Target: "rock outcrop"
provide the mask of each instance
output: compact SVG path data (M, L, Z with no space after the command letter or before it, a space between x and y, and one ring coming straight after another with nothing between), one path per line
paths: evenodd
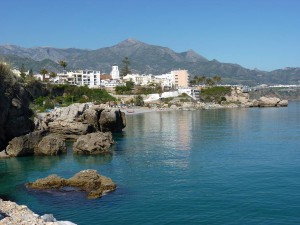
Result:
M0 158L13 157L27 156L34 155L58 155L66 152L66 144L64 138L56 134L51 134L47 135L48 133L44 131L35 131L28 134L18 137L13 138L9 143L5 151L0 153Z
M106 133L100 132L95 132L97 133L92 133L85 135L80 136L77 140L73 145L73 152L77 154L85 154L89 155L96 154L110 153L109 147L113 144L112 134L109 132L104 132Z
M73 223L68 221L58 221L54 218L52 214L46 214L42 216L37 215L26 206L24 205L19 205L14 202L8 201L4 201L0 198L0 212L4 213L3 214L3 218L0 217L0 225L27 225L31 224L44 225L77 225Z
M35 152L40 141L41 141L45 134L45 132L41 131L36 131L22 136L13 138L9 143L6 149L6 153L10 156L12 157L23 156L34 155L34 151Z
M274 97L260 97L258 101L258 106L261 107L269 107L286 106L288 105L288 101L286 100L282 100L278 98Z
M68 152L67 151L67 149L65 140L60 136L56 134L50 134L50 135L43 137L43 138L39 143L37 147L34 152L35 155L57 155Z
M90 125L85 123L73 121L72 122L57 120L59 121L54 121L50 123L49 122L48 128L50 133L60 134L66 138L73 139L77 139L75 138L79 135L83 135L89 133L93 131Z
M23 135L33 131L34 127L33 121L29 120L32 115L32 111L29 109L30 97L29 93L26 91L25 86L20 79L13 74L8 66L3 63L0 63L0 150L2 150L6 147L8 142L15 137Z
M244 93L241 88L237 87L233 88L232 87L231 93L230 95L226 95L225 97L226 99L226 103L233 103L238 105L236 106L245 107L283 107L288 106L288 101L286 100L282 100L276 97L268 97L264 96L259 98L260 99L250 99L249 94L250 93Z
M59 189L65 187L72 187L82 191L88 192L87 197L91 199L103 197L101 196L107 192L113 191L116 189L116 185L111 179L101 175L95 170L83 170L76 174L72 177L68 179L62 178L56 175L50 175L45 178L36 180L35 182L26 184L27 188L38 189L42 190L47 189Z
M126 126L126 122L125 113L117 109L111 108L106 108L101 105L94 105L91 103L85 103L81 104L77 103L68 107L55 109L54 111L43 116L40 116L40 118L35 120L36 128L38 130L47 130L51 133L56 133L62 135L66 138L71 139L76 139L80 135L84 135L90 133L99 131L104 132L109 131L113 132L116 131L120 131Z
M104 110L100 112L99 123L99 130L103 132L110 131L118 131L123 129L126 125L125 114L123 113L119 110L104 109Z

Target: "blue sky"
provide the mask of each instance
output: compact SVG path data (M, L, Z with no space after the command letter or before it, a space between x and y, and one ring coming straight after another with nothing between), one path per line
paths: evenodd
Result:
M300 67L300 0L146 0L32 0L1 0L1 7L0 20L1 26L0 45L9 44L15 44L23 47L48 46L60 48L67 48L71 47L87 49L96 49L114 45L128 38L133 38L151 44L168 47L178 52L192 49L210 60L215 59L222 62L236 63L251 69L256 68L264 70L270 70L287 67Z

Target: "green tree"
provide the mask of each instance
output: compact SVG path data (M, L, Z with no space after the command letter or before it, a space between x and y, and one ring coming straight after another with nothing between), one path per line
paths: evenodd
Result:
M50 75L51 78L55 78L57 75L57 73L53 72L51 72Z
M202 84L205 83L206 79L206 77L204 76L198 76L196 75L191 81L190 83L196 85Z
M68 65L66 61L61 60L58 62L61 67L63 67L64 71L66 69L67 65Z
M48 71L44 68L40 70L40 74L44 75L43 76L43 83L45 80L45 75L48 74Z
M220 76L215 76L211 79L213 79L213 81L217 84L221 82L222 80Z
M123 66L121 70L121 74L120 72L121 77L123 77L127 75L127 74L131 74L131 71L129 67L130 66L130 62L128 58L129 57L126 57L122 60Z
M206 85L210 86L214 86L215 85L215 81L211 78L206 78L205 83Z
M143 97L140 95L136 96L134 98L134 104L137 106L143 106L144 104Z

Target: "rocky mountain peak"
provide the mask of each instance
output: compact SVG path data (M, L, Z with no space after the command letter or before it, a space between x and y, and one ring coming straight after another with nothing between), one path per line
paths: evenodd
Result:
M123 41L116 45L118 46L122 46L127 47L138 44L145 44L142 42L132 38L129 38Z

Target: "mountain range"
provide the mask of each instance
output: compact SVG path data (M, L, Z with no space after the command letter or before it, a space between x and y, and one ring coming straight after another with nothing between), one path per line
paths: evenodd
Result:
M48 47L43 47L25 48L13 45L4 45L0 46L0 59L7 61L14 66L19 68L23 63L26 69L31 69L36 72L45 67L48 71L59 72L61 69L57 62L61 60L66 61L68 65L66 69L88 69L99 70L102 72L109 73L113 64L117 64L121 68L124 57L129 57L131 71L135 73L146 74L161 74L178 69L187 69L192 77L196 75L209 77L217 75L222 77L223 83L256 85L264 83L269 84L298 84L300 81L300 68L288 68L271 71L270 72L264 71L247 69L237 64L227 63L223 63L216 60L209 60L192 50L184 52L178 53L169 48L144 43L134 39L127 39L113 46L92 50L71 48L63 49Z

